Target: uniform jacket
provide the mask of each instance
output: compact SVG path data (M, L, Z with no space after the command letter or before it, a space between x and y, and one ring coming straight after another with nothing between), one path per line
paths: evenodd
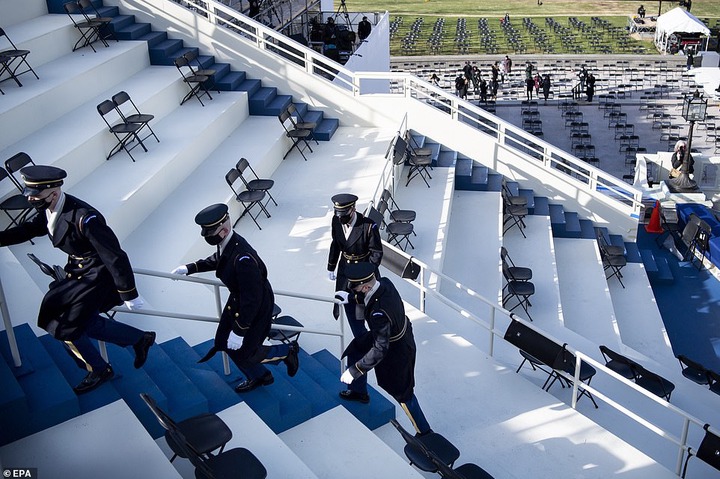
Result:
M242 236L234 232L233 236L220 255L217 252L209 257L187 265L188 274L210 271L215 271L216 277L226 285L230 294L222 313L215 337L215 350L227 350L227 341L231 330L238 335L244 337L242 346L238 351L242 358L248 358L257 353L270 330L274 303L274 295L267 277L267 268L256 252Z
M345 274L345 265L350 261L368 261L379 267L382 257L382 245L378 226L373 221L359 213L356 213L356 221L347 239L344 234L343 227L338 218L333 216L331 227L332 241L328 261L328 271L334 271L337 266L335 291L347 290L347 278ZM350 257L355 259L347 259L346 255Z
M416 354L416 348L411 324L405 315L402 299L392 283L386 278L380 278L380 286L367 303L365 310L365 316L369 329L368 333L353 340L344 353L344 358L350 351L365 355L353 365L349 365L349 371L355 379L375 368L378 384L399 402L407 402L412 395L414 388L414 369Z
M66 193L63 208L58 216L53 234L49 234L46 215L41 213L17 226L0 233L0 246L16 244L48 234L54 246L69 255L65 266L66 278L52 283L42 302L38 318L38 325L60 340L71 340L76 338L90 315L107 311L113 307L121 304L123 300L130 300L138 297L133 272L127 254L121 249L118 239L101 214L90 205Z

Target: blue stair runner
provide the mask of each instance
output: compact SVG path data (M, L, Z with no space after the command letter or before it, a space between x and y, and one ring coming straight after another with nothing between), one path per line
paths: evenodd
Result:
M208 81L208 89L222 91L247 91L249 101L249 111L250 115L269 116L278 116L292 101L291 95L279 95L275 87L263 87L260 80L246 78L245 73L232 71L228 63L216 63L214 57L201 54L198 58L203 69L211 69L216 71ZM111 17L110 28L118 40L147 41L150 61L152 65L174 66L175 59L192 50L198 51L197 47L185 47L183 40L167 38L167 32L153 31L151 24L136 22L134 15L123 15L116 6L103 6L101 0L92 1L102 17ZM313 137L319 141L329 141L339 126L339 119L324 118L322 111L313 111L311 120L309 111L307 117L302 113L304 121L314 121L317 125L313 131ZM65 14L63 6L66 0L47 0L49 13Z
M121 348L108 343L108 355L116 376L92 392L77 396L72 389L86 374L65 351L63 344L47 335L37 337L29 325L23 324L14 328L23 364L21 368L15 368L12 362L5 330L0 333L0 422L0 446L4 445L121 399L125 401L153 438L162 437L164 431L139 396L141 392L149 393L174 419L180 420L205 412L218 412L244 400L277 434L339 405L343 405L371 430L386 424L395 417L395 405L378 392L370 388L371 404L347 403L337 396L344 386L339 381L339 360L324 350L312 355L300 350L300 369L295 377L288 378L284 364L269 366L276 381L272 384L241 395L234 392L233 387L240 379L240 373L231 362L231 375L225 376L222 372L221 354L206 363L196 363L211 345L212 340L191 348L181 337L152 346L146 365L138 370L133 367L134 353L131 348Z

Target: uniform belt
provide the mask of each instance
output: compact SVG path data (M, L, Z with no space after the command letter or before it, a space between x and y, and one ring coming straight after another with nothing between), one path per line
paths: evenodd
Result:
M351 261L359 261L363 260L368 257L370 253L369 252L361 255L356 255L343 253L343 256L346 260Z
M91 259L91 257L89 253L88 256L80 256L69 254L68 256L72 259L76 261L86 261L90 259Z

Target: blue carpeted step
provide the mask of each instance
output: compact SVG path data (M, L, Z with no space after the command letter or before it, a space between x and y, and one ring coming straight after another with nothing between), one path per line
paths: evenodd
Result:
M336 395L336 389L327 386L327 380L334 381L336 388L340 384L338 376L333 375L321 364L312 356L301 349L299 353L299 369L297 373L293 378L289 378L285 367L281 367L273 369L274 376L283 375L304 397L309 399L312 413L312 417L316 416L331 409L338 405L339 399Z
M370 396L370 404L362 404L357 402L345 401L338 398L339 403L371 430L386 424L391 420L395 418L395 405L372 387L368 386L368 392ZM333 375L335 384L327 383L324 386L338 392L343 389L343 385L339 382L340 370L340 361L327 350L322 350L311 355L320 363Z
M224 380L221 376L205 363L197 363L201 356L180 336L159 345L173 360L200 391L208 399L208 411L216 413L240 402L241 398Z
M251 115L262 115L266 108L277 95L277 88L273 87L262 87L256 91L256 92L249 96L249 111Z
M594 225L591 220L581 219L580 224L581 232L580 237L584 239L596 239L596 234Z
M277 95L266 107L262 115L265 116L277 116L287 109L292 102L292 97L289 95Z
M306 106L304 113L302 111L301 116L304 122L313 122L317 124L315 125L320 125L324 119L324 112L319 110L308 110Z
M139 369L134 369L134 353L130 349L107 343L108 358L115 372L115 378L110 382L152 437L157 438L164 434L164 430L150 410L140 397L140 393L149 393L165 411L169 409L166 395L143 368ZM151 348L150 356L154 352ZM94 391L86 394L94 394Z
M238 91L245 91L248 93L248 97L250 97L260 90L262 88L262 84L260 80L256 79L246 79L238 86Z
M534 196L534 204L533 213L534 215L549 216L550 212L549 207L549 198L542 196Z
M112 19L109 25L113 32L117 32L135 23L135 19L134 15L115 15Z
M147 23L133 23L131 24L120 28L116 28L114 31L116 37L120 40L139 40L150 33L151 33L151 24Z
M639 248L636 242L624 242L625 251L625 255L628 262L638 263L642 262L642 259Z
M502 175L495 173L489 173L488 178L486 189L487 191L491 191L500 192L502 188Z
M116 6L106 6L102 5L102 2L91 2L94 4L99 16L104 17L114 17L119 15L119 8ZM89 14L94 16L95 12L93 10L92 12L88 12Z
M174 65L173 60L170 59L174 52L183 47L183 41L178 39L167 39L156 44L149 48L149 54L151 65L165 65L170 66ZM176 54L173 58L177 56Z
M437 167L451 167L455 164L457 157L457 152L452 150L446 150L440 152L437 162Z
M65 421L80 414L80 409L77 397L29 325L23 324L13 328L23 364L20 368L13 367L6 331L0 332L0 351L6 364L11 364L9 368L17 384L10 382L7 387L3 384L1 396L2 400L2 414L0 414L0 446ZM21 388L24 398L19 402L17 386Z
M168 399L168 413L177 420L182 420L209 411L208 400L191 380L164 350L156 344L151 347L146 363L142 368L155 383Z
M609 244L622 247L625 248L625 243L624 238L620 235L614 234L610 234L607 236L609 243Z
M579 238L581 235L581 230L580 219L578 213L574 212L570 212L566 211L564 214L565 218L565 226L563 234L563 237L574 238Z
M425 143L426 137L423 135L413 131L410 135L411 139L411 144L413 148L423 148L425 147Z
M28 406L25 400L25 394L12 371L15 367L12 361L8 362L3 358L0 362L0 383L2 386L0 389L0 446L16 440L15 431L20 431L20 427L29 415L29 411ZM7 336L5 330L0 335L0 341L6 342Z
M515 181L506 181L505 184L508 191L511 196L519 196L519 183Z
M162 42L167 40L167 33L163 31L151 31L146 34L136 39L136 40L141 41L145 41L148 45L149 49Z
M319 141L329 141L337 130L339 126L339 119L333 118L324 118L320 124L316 128L313 132L313 136Z
M489 170L487 167L473 164L472 168L471 179L471 184L474 185L476 190L481 191L485 191L487 188L488 179L489 175Z
M553 236L561 237L564 231L565 227L565 213L563 205L553 204L549 204L549 213Z
M87 371L78 367L77 363L71 358L63 343L53 338L49 335L44 335L39 338L41 343L61 372L70 386L75 386L82 380L87 373ZM104 385L88 394L84 394L77 396L80 408L80 414L84 414L104 406L121 398L118 392L110 385Z
M640 249L639 252L648 277L655 281L669 283L674 282L674 276L666 258L662 256L655 256L652 250L646 249Z
M675 279L669 264L666 258L662 257L656 257L655 259L657 266L658 271L656 279L658 282L669 283L673 283Z
M168 54L167 62L168 60L170 65L174 65L175 60L181 56L191 52L199 52L199 49L196 47L190 47L182 46L182 47L169 53ZM197 68L194 66L193 64L193 68ZM166 64L168 63L163 63Z
M454 188L457 190L470 190L472 185L471 183L473 166L473 161L468 158L459 158L456 160L455 169L455 177Z
M288 379L281 370L286 366L281 363L276 368L271 365L267 368L273 373L275 380L272 385L260 387L252 391L241 394L242 398L263 420L274 432L279 433L299 424L312 417L311 401L303 396L293 385L294 378ZM234 387L241 380L242 376L240 372L234 364L230 361L231 375L222 377ZM223 369L221 355L217 354L207 363L217 372L222 374ZM205 351L211 347L213 339L194 347L198 351Z
M240 85L245 81L246 77L245 72L238 72L232 71L221 77L216 76L215 83L216 88L222 91L235 91L240 90Z

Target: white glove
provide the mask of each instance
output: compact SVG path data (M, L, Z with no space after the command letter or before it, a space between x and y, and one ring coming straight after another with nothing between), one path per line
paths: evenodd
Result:
M242 346L243 342L243 337L237 335L233 332L231 331L228 338L227 345L228 349L232 350L236 350L240 348Z
M340 381L348 385L352 383L354 379L348 368L341 376Z
M349 293L346 291L336 291L334 294L335 299L339 300L344 304L348 304L349 300Z
M334 271L329 271L328 274L328 278L330 281L334 281L336 280L336 276Z
M177 267L170 272L170 274L177 275L187 275L188 271L188 270L187 266L183 265Z
M124 301L124 303L127 308L132 311L141 309L144 305L144 300L140 295L136 298L131 300Z

